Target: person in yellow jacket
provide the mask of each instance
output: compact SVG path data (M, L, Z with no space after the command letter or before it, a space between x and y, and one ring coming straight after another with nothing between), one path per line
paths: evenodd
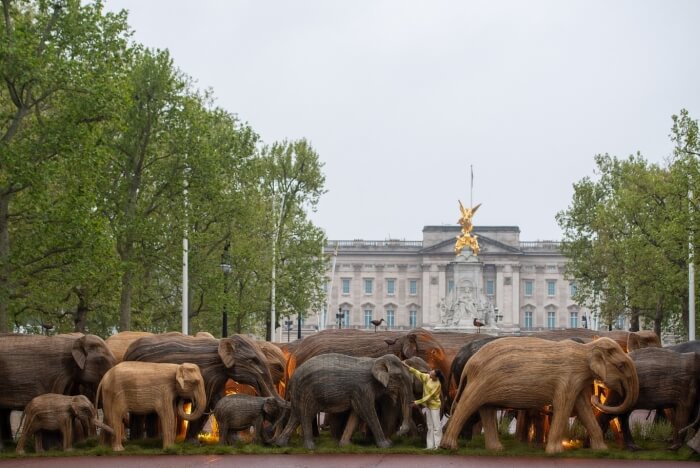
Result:
M438 369L434 369L427 373L421 372L404 362L407 369L421 381L423 386L423 395L421 399L414 401L415 405L424 405L427 409L427 413L426 417L427 423L427 449L438 449L442 436L442 428L440 419L441 399L440 400L441 391L442 372Z

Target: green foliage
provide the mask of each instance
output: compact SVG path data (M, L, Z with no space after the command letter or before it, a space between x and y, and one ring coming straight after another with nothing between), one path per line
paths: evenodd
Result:
M690 234L696 231L697 221L690 217L688 202L689 183L697 172L697 158L676 158L664 166L647 163L639 153L622 160L606 154L595 156L597 180L587 177L574 184L574 195L570 207L557 214L557 219L564 232L563 252L569 259L568 274L577 281L577 301L593 309L605 324L612 325L620 314L630 315L635 328L640 321L654 324L657 333L685 320L687 330L687 293L688 243ZM681 118L674 117L674 142L685 147L695 145L693 124L684 111Z
M0 23L0 200L0 330L43 331L41 325L53 325L53 333L77 330L107 336L117 329L137 329L158 332L180 329L183 235L189 239L190 302L188 309L192 332L220 330L222 308L228 308L236 331L263 334L270 307L272 261L280 269L276 306L281 310L295 313L319 306L324 268L321 252L324 234L307 219L307 211L315 208L325 183L318 156L305 139L257 148L259 138L253 129L228 112L214 106L212 96L194 89L190 79L178 69L167 51L152 51L130 41L125 12L104 14L101 2L9 0L2 3L3 19ZM224 245L230 245L233 269L225 283L218 265ZM281 255L271 255L272 244Z

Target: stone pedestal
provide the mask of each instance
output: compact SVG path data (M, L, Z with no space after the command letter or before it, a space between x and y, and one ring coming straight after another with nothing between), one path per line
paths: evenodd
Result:
M440 325L436 326L435 330L458 331L469 333L477 333L498 334L496 323L494 306L489 301L484 292L483 275L483 264L478 258L466 249L450 263L453 272L454 288L440 302L439 306L440 312ZM483 324L479 327L475 325L475 320Z

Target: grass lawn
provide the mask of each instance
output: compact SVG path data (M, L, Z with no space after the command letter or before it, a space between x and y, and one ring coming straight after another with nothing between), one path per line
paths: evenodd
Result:
M501 440L506 449L501 452L488 451L484 447L483 436L477 436L471 441L462 441L458 450L454 452L444 450L424 451L424 440L416 437L395 438L393 447L386 449L381 449L357 436L353 440L353 444L346 447L338 447L337 442L324 432L316 441L317 447L312 452L303 447L300 436L293 436L289 446L283 448L258 445L242 442L232 446L208 445L195 446L187 443L179 443L165 450L161 449L161 440L144 440L124 443L125 451L120 453L113 453L110 448L100 445L93 439L79 445L71 452L53 450L38 454L33 453L33 444L28 444L26 457L51 456L160 455L165 454L202 455L249 454L302 454L313 453L336 454L379 454L411 454L427 456L452 454L457 455L482 456L552 457L569 458L593 458L692 461L700 461L700 455L693 452L689 447L685 446L675 452L666 449L666 439L670 433L664 428L644 432L635 431L637 442L644 450L636 452L623 451L614 440L608 440L609 449L605 451L596 451L585 448L570 448L560 454L547 455L542 448L533 447L515 440L511 435L501 435ZM6 447L5 451L0 452L0 459L16 458L14 447Z

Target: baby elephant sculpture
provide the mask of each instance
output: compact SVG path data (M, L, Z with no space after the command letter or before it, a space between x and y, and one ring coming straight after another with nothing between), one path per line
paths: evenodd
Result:
M263 422L268 421L275 426L283 415L285 410L290 409L290 403L274 397L262 397L243 394L233 394L223 398L215 405L214 414L219 427L220 444L232 444L234 440L234 433L254 426L256 443L265 442L270 442L263 431Z
M112 448L115 452L124 450L122 443L124 436L124 428L123 423L128 413L143 414L156 413L160 420L163 436L163 449L175 443L176 428L175 409L180 418L190 421L200 418L206 406L206 396L203 378L197 365L188 363L177 364L124 361L108 371L102 380L98 389L98 401L102 397L105 422L113 426ZM186 414L184 410L185 399L192 403L192 413Z
M16 447L16 453L22 455L28 438L36 434L35 439L35 450L39 452L43 451L42 438L38 431L61 431L64 450L72 450L74 420L79 423L91 433L95 433L95 426L109 433L113 432L111 428L98 420L95 408L88 398L83 395L71 396L50 393L35 397L25 406L23 418L24 425Z

